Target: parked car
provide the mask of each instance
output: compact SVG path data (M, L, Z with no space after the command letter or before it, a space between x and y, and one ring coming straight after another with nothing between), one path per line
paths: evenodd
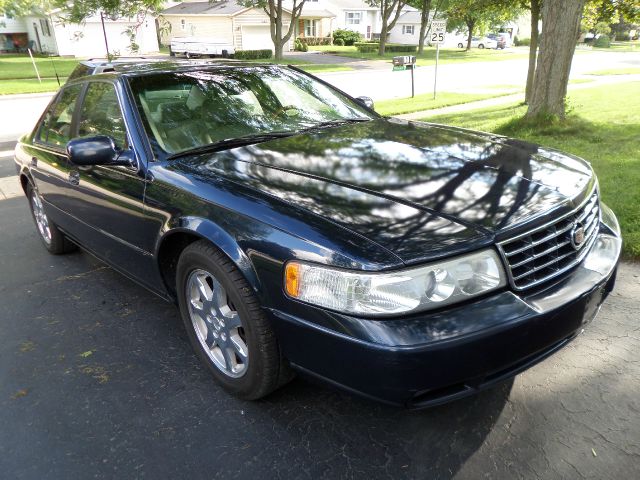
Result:
M77 78L62 87L33 129L21 138L14 153L17 170L44 248L56 255L81 247L166 300L176 302L193 348L222 388L244 399L258 399L284 384L297 372L384 402L420 409L469 395L511 377L564 347L587 326L613 287L622 243L615 214L601 201L596 176L585 160L528 142L441 125L381 117L373 111L371 99L351 97L319 79L293 67L237 62L219 62L209 66L172 63L116 64L113 71Z
M498 43L496 40L486 37L472 37L471 46L473 48L485 49L483 48L495 49L498 47ZM458 42L458 48L466 48L467 44L467 40Z
M205 56L210 57L222 57L226 58L232 56L235 52L233 45L215 38L203 37L177 37L170 40L170 56L183 55L188 58Z
M499 33L495 34L488 34L487 37L488 38L496 41L496 49L503 49L511 46L511 42L510 39L509 34L503 33Z

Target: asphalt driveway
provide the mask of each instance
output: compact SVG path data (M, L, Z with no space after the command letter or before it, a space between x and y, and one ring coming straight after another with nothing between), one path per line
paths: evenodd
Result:
M23 196L0 196L0 478L66 479L87 478L367 478L586 478L609 479L640 477L640 322L638 314L640 270L636 265L622 264L617 288L589 329L564 350L510 382L468 399L426 411L409 412L372 403L299 379L261 402L249 403L234 399L216 387L192 353L176 310L83 252L57 257L48 255L39 242ZM12 173L6 159L0 159L0 174L10 183Z

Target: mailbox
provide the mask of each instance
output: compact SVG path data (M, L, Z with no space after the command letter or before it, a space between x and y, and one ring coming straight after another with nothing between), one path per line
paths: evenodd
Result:
M415 65L416 61L416 56L394 56L393 59L393 66L396 67L400 67L411 68L411 66Z

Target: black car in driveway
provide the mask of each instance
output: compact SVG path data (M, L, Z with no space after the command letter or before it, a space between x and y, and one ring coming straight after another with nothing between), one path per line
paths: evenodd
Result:
M163 63L121 64L109 72L76 78L61 88L32 132L21 139L14 152L17 169L45 247L56 255L79 246L169 301L177 302L193 347L218 382L230 392L248 400L262 397L285 383L297 371L369 397L415 409L462 397L515 375L566 345L592 320L613 285L621 247L620 230L613 212L600 201L597 180L588 162L548 148L495 135L439 125L379 117L366 98L354 99L298 69L265 64L217 63L210 66Z

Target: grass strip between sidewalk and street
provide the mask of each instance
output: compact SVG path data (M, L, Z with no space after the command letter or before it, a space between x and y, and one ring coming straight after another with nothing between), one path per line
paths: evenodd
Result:
M375 102L375 110L382 115L387 116L392 116L434 109L477 101L511 94L512 92L501 93L497 92L493 93L468 93L440 92L434 101L432 93L426 94L419 94L414 97L385 100Z
M603 201L613 209L621 224L624 239L623 248L626 258L640 259L640 119L640 105L640 82L619 83L613 88L609 85L578 90L569 94L568 103L570 112L565 121L545 125L523 121L522 118L526 111L526 106L519 104L502 105L495 107L472 110L454 114L429 116L426 121L497 133L551 147L577 155L589 161L598 175Z

